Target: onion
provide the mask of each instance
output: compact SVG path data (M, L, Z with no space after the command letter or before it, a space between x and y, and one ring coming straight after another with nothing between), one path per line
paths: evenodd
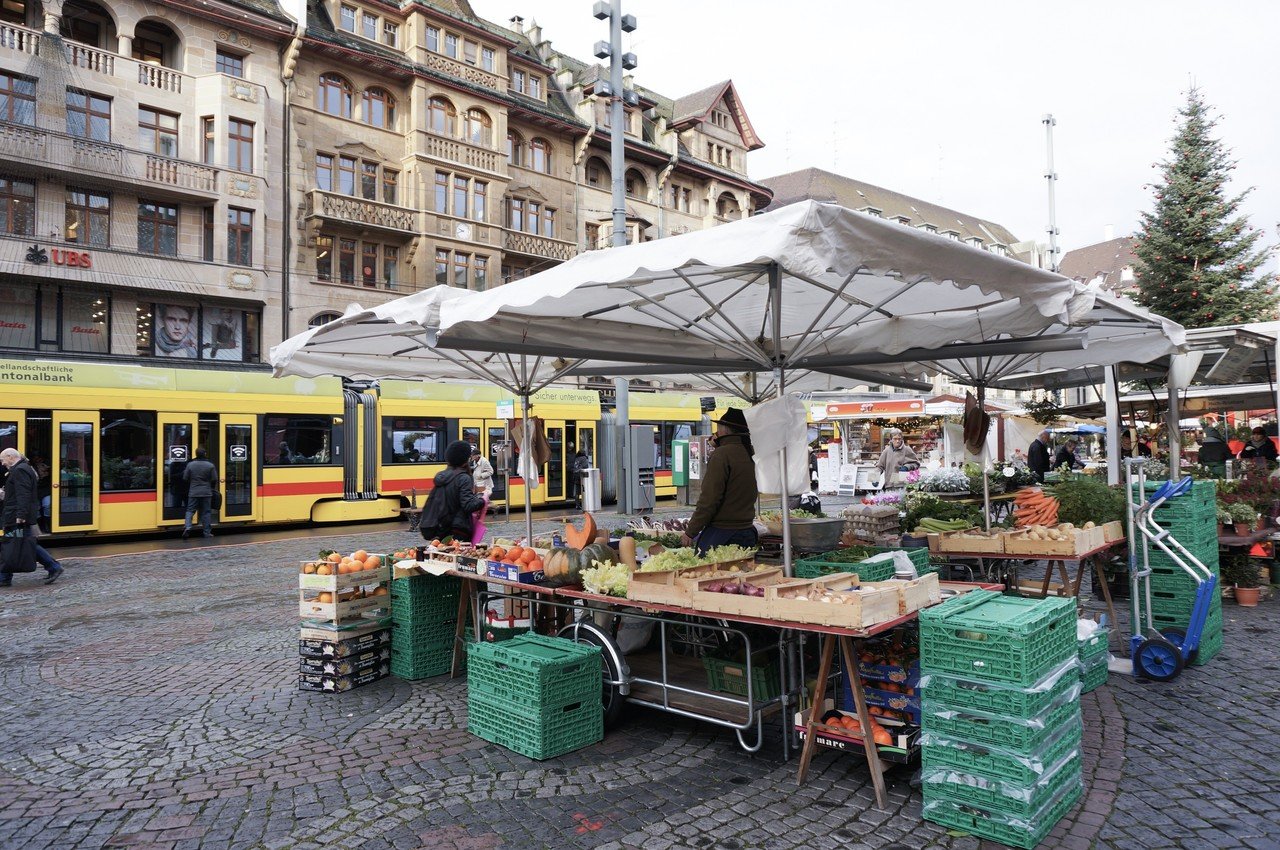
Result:
M740 594L742 591L739 585L732 583L726 583L721 592L732 594Z

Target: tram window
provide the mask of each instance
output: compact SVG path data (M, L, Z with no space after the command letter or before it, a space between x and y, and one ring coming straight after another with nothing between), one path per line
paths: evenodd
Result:
M101 490L155 490L155 477L156 415L151 412L105 410L101 412L100 441L102 480Z
M383 417L383 464L443 463L444 450L448 443L447 436L446 420L434 418Z
M275 415L267 415L264 420L264 462L266 466L327 464L331 462L332 422L331 417Z
M670 469L672 465L672 442L677 439L688 439L692 434L692 426L687 423L662 423L655 432L655 466L659 469Z

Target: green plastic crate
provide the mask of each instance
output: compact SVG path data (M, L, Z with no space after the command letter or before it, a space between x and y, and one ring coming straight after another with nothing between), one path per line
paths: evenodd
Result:
M1069 658L1040 681L1029 688L1022 688L929 672L922 678L919 687L924 698L937 705L980 710L1011 717L1028 718L1038 715L1079 681L1079 667L1076 658Z
M1079 695L1081 683L1076 679L1068 690L1059 696L1051 706L1032 718L1019 718L971 709L937 705L926 698L922 703L921 726L926 731L959 740L980 744L989 744L1014 750L1028 752L1037 749L1060 728L1070 724L1080 717Z
M703 663L707 674L708 684L712 689L740 696L747 696L746 662L704 656ZM764 649L753 654L751 674L752 696L756 702L777 698L781 693L781 684L776 650Z
M1067 787L1081 784L1081 753L1076 749L1053 765L1035 783L1023 784L975 773L965 773L949 768L921 768L921 788L925 800L945 800L980 807L985 810L1001 812L1018 818L1028 818L1036 814Z
M977 590L948 600L942 604L924 609L919 614L922 672L948 673L967 678L1007 682L1028 688L1076 653L1075 638L1076 602L1074 598L1027 599L1004 596L996 592Z
M1202 639L1197 656L1191 666L1202 666L1208 664L1222 651L1224 639L1220 629L1213 633L1206 632Z
M393 621L391 627L392 646L394 650L409 652L422 648L434 648L446 645L451 646L455 642L457 621L455 617L445 620L425 620Z
M835 550L798 561L795 566L795 574L797 578L816 578L836 572L857 572L861 581L884 581L893 577L894 571L892 563L872 566L861 563L831 560L831 557L844 550ZM929 553L927 548L880 547L867 545L856 548L869 552L871 556L897 551L905 551L922 576L929 566Z
M468 694L468 729L476 736L536 760L548 759L586 747L603 739L603 710L598 686L579 702L566 705L537 717L530 717L509 704L489 699L478 693Z
M393 621L417 620L456 619L460 593L460 580L450 576L437 577L424 575L395 579L391 582L391 606Z
M1079 750L1082 744L1083 723L1077 719L1052 733L1041 746L1029 752L971 742L927 732L921 736L921 757L923 767L947 767L966 772L986 775L1025 785L1036 782L1048 768L1057 763L1071 752Z
M593 678L597 686L601 671L601 651L598 646L580 643L565 639L527 633L499 643L474 642L467 645L469 671L474 675L477 669L491 671L494 677L501 677L511 690L536 697L548 694L565 682Z
M1082 693L1088 693L1107 683L1109 672L1109 655L1103 654L1082 662L1082 672L1081 676L1082 688Z
M419 653L410 656L393 652L391 662L391 673L404 680L411 681L434 677L450 672L452 664L452 644L447 647Z
M946 799L926 799L922 808L923 819L1024 850L1031 850L1037 846L1077 802L1082 792L1082 784L1066 785L1059 792L1059 796L1051 800L1032 817L1023 818Z
M1077 641L1077 653L1079 660L1083 663L1091 659L1108 653L1111 632L1109 628L1101 628L1088 638Z
M598 699L601 687L601 667L598 648L594 647L597 656L590 663L578 665L573 673L550 678L532 687L529 678L509 676L512 668L505 662L495 660L482 652L473 652L469 645L468 658L468 695L478 695L485 700L512 706L538 717L547 712L558 711L566 705L588 699ZM471 645L484 647L483 643Z

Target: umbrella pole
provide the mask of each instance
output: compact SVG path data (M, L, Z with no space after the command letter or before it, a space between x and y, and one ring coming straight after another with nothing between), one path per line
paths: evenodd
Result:
M979 463L982 475L983 483L984 527L986 532L990 533L990 524L991 508L989 488L989 479L986 468L987 450L987 436L984 432L979 457ZM979 382L977 389L978 408L980 414L985 413L985 385Z
M530 400L526 357L522 354L521 359L522 382L521 388L523 444L522 463L525 469L521 471L524 484L524 500L526 535L526 545L533 547L532 501L530 477L527 473L531 472L533 481L537 481L538 469L534 461Z
M769 266L769 279L772 319L773 341L773 352L776 364L775 375L777 397L781 399L785 394L785 374L781 352L781 295L780 270L776 262ZM791 532L789 510L789 496L787 484L787 453L785 446L779 456L782 526L782 551L784 576L793 577L793 561L791 549Z

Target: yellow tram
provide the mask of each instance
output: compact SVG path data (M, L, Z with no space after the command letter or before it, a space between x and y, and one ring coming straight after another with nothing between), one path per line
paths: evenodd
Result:
M42 498L53 534L134 533L177 527L183 522L182 469L198 447L204 447L224 478L221 523L250 524L302 522L339 523L396 517L410 497L422 502L450 441L462 438L480 447L495 463L495 502L523 506L525 481L513 475L508 483L502 473L504 460L514 469L514 459L501 453L507 437L505 422L495 418L497 402L511 396L495 386L385 381L370 389L336 379L273 378L266 372L60 361L0 360L0 448L15 447L31 458L39 473ZM534 414L543 418L552 455L532 493L533 505L564 503L573 498L570 479L575 453L581 447L593 464L610 462L600 445L613 421L594 390L549 388L533 397ZM703 416L694 395L633 393L631 421L653 427L657 496L675 496L671 478L671 439L697 431Z

